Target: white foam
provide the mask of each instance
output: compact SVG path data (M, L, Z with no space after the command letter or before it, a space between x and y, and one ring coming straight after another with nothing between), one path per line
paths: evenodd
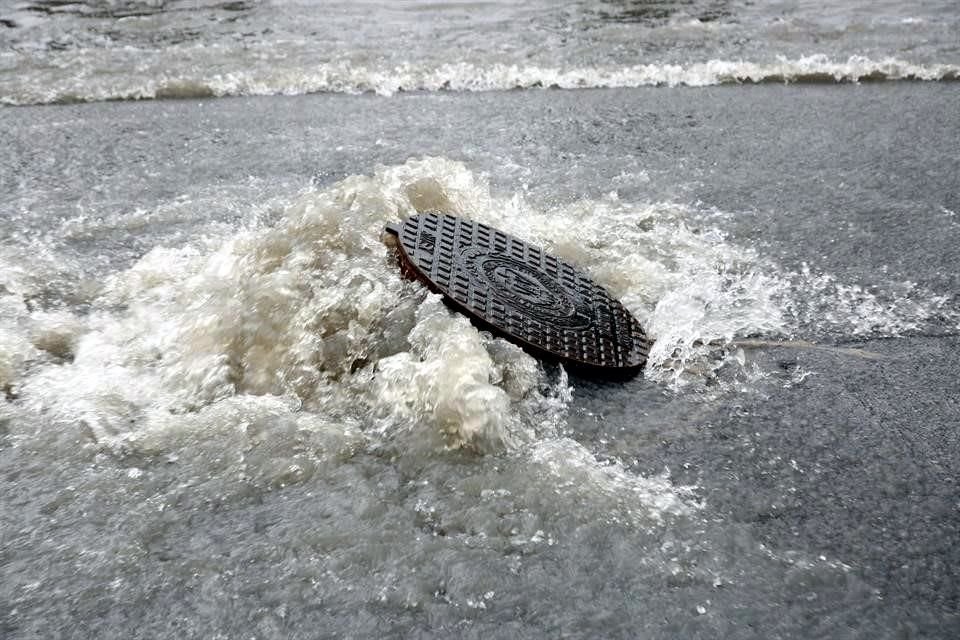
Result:
M644 477L599 460L585 448L560 436L572 394L565 376L550 379L534 359L516 347L482 333L416 284L404 281L380 237L384 224L426 209L449 211L498 226L576 261L623 299L651 328L659 342L647 374L658 379L704 379L686 333L693 331L706 342L780 322L762 289L767 281L750 270L757 258L714 231L698 231L688 223L694 211L671 203L623 203L614 196L543 209L518 196L495 197L484 179L460 163L441 158L425 158L347 178L331 187L304 191L271 226L260 223L186 246L154 248L131 267L106 280L84 318L20 310L33 329L17 334L17 346L27 349L5 373L17 386L22 413L45 418L20 422L16 428L70 430L97 450L183 461L189 467L210 469L218 495L250 484L267 488L307 481L320 465L336 464L358 448L388 449L391 455L432 456L448 448L515 453L560 492L605 506L610 521L646 527L663 516L689 514L696 506L690 488L673 487L667 475ZM82 219L73 231L84 234Z
M274 95L297 95L323 92L392 95L402 91L490 91L554 86L561 89L657 86L705 86L736 83L860 82L866 80L957 80L960 76L960 65L948 63L919 64L895 57L874 59L859 55L840 60L822 54L762 61L715 59L680 64L658 63L612 66L551 66L497 62L409 62L382 66L343 61L310 63L294 63L253 56L243 68L214 67L204 74L197 62L210 49L209 55L226 55L219 46L172 47L172 53L123 48L73 52L70 61L11 58L5 66L21 70L0 80L0 103L16 105L87 101L153 99L157 98ZM5 52L5 57L26 55Z
M638 317L655 341L646 373L649 378L680 383L690 379L701 380L730 359L726 347L735 335L785 335L789 330L780 299L788 286L775 267L751 249L731 243L720 231L697 224L697 211L674 203L641 203L621 202L614 192L602 200L583 200L548 211L536 211L515 198L501 213L496 225L545 246L586 270L614 294Z
M618 463L602 463L580 444L567 438L541 440L530 452L530 459L533 464L555 477L555 491L559 494L571 494L582 496L599 510L605 510L609 522L642 526L652 523L662 523L665 516L688 516L701 506L695 498L695 487L674 485L670 482L668 469L658 475L648 477L630 472Z
M29 317L28 311L20 297L13 295L0 295L0 394L6 390L12 391L12 386L19 379L26 362L37 357L37 349L30 343L25 325Z
M543 246L583 268L625 303L655 339L646 376L678 384L712 378L721 366L747 371L748 365L733 344L738 337L787 338L803 326L848 335L897 335L921 327L925 319L945 312L948 299L902 285L893 302L824 274L787 273L749 247L738 246L706 223L698 211L673 203L621 202L614 193L599 200L585 200L543 208L528 203L521 195L494 197L484 179L459 162L426 157L345 180L329 188L305 191L272 227L252 216L251 227L182 247L155 247L132 267L109 278L93 301L93 311L82 319L67 312L29 311L23 302L46 277L44 271L18 276L16 269L7 270L8 310L0 327L0 383L24 387L26 401L69 422L83 419L97 439L123 438L140 429L128 417L152 414L158 407L177 413L197 411L237 395L288 397L320 415L353 417L384 437L408 437L410 431L430 434L427 440L484 450L516 447L547 433L563 419L562 384L545 397L537 391L544 379L534 360L518 349L485 336L400 277L379 237L385 223L424 209L447 211L485 222ZM543 425L531 416L553 402ZM84 221L72 221L76 233L84 234Z
M23 381L25 403L63 422L84 424L96 441L112 446L133 446L145 432L155 433L157 416L199 412L236 397L291 397L297 407L334 420L362 419L369 430L392 436L403 430L420 432L424 439L483 450L511 447L528 427L519 419L525 403L539 402L537 387L542 381L535 361L518 349L487 338L414 285L403 281L380 237L385 223L429 205L459 212L491 200L487 188L462 165L439 159L427 159L380 170L373 176L354 176L328 189L304 192L275 227L256 227L203 243L174 248L156 247L129 269L108 279L71 351L73 363L47 364ZM56 343L56 332L47 331L46 342ZM402 422L393 412L406 407Z
M470 446L482 449L514 447L524 438L532 437L533 429L524 425L511 407L535 389L540 377L533 360L511 345L501 345L499 353L509 356L501 360L499 369L482 336L472 328L466 318L450 314L437 296L432 296L416 310L416 324L408 337L412 349L380 360L374 382L376 403L382 414L386 412L391 419L379 421L379 429L411 428L427 416L454 446ZM512 384L503 386L505 366Z
M34 341L74 362L43 365L23 382L25 401L69 423L83 421L97 441L115 443L137 438L162 411L180 414L200 411L235 396L272 396L294 398L298 406L331 419L352 418L380 436L485 450L514 448L550 432L564 418L563 381L546 395L539 392L544 377L533 358L500 340L491 340L400 276L379 236L386 222L426 209L448 211L486 222L541 245L578 264L625 302L656 339L647 376L660 380L701 380L730 356L724 349L734 336L786 331L775 297L783 285L753 251L731 244L717 230L699 230L688 224L696 212L672 203L623 203L614 196L545 209L533 206L522 197L495 198L484 180L459 163L439 158L427 158L377 170L372 176L353 176L327 189L306 191L272 228L259 225L193 245L154 248L130 268L108 279L81 327L75 319L48 320ZM11 350L8 378L35 354Z
M37 251L31 253L17 250L11 246L0 251L0 348L0 393L16 394L20 383L34 363L69 358L72 352L72 346L78 335L84 331L84 326L73 314L64 310L45 310L36 308L27 301L43 298L44 287L61 276L62 263L58 263L49 252Z
M936 318L956 323L960 321L960 311L952 306L950 297L927 290L913 282L897 282L889 280L872 287L845 283L828 273L815 273L805 263L799 272L784 275L791 280L791 294L785 302L786 312L791 318L791 324L813 327L818 332L861 338L897 336L923 330L929 319Z

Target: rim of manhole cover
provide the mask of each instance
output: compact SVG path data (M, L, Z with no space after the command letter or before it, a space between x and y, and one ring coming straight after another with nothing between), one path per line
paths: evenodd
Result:
M515 343L537 356L561 362L576 370L612 377L633 376L641 370L647 359L650 343L638 321L621 303L571 264L539 248L485 224L442 213L421 213L396 224L388 224L385 231L397 237L396 245L401 268L405 275L420 280L431 290L442 295L448 304L471 319L475 324Z

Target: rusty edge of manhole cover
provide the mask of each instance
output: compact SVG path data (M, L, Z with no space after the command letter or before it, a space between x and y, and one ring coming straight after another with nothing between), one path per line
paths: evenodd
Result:
M637 320L620 302L569 263L517 238L482 223L440 213L420 213L400 223L386 225L386 232L394 236L400 267L406 277L419 280L431 291L441 294L448 305L470 318L476 325L508 340L543 359L561 362L576 372L621 379L634 376L644 367L651 344Z

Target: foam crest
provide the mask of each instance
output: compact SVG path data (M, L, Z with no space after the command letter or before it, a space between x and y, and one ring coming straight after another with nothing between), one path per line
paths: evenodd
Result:
M386 67L346 61L283 64L255 55L243 69L213 69L201 74L196 60L202 56L204 47L195 47L172 54L143 51L136 66L142 75L112 72L116 69L128 69L132 66L116 56L132 56L136 51L107 49L79 52L67 63L52 59L48 64L7 61L9 66L24 67L18 76L0 80L0 103L14 105L176 98L203 98L229 96L296 95L315 93L374 93L387 96L406 91L464 91L469 92L540 88L619 88L649 86L692 87L744 83L855 83L865 81L952 81L960 79L960 65L945 63L920 64L893 57L877 59L854 55L842 61L822 54L793 58L780 57L764 61L714 59L681 64L655 63L613 66L557 67L509 62L406 62ZM213 55L225 55L210 45Z

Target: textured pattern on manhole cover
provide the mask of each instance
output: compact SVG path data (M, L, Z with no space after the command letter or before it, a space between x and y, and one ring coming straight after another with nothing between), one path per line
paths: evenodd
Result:
M443 294L448 303L480 325L516 343L537 355L558 360L578 368L607 374L627 375L639 372L646 360L650 344L635 317L602 288L567 262L487 225L445 214L427 213L410 217L401 224L387 226L387 231L398 237L398 253L404 272L421 280L433 291Z

